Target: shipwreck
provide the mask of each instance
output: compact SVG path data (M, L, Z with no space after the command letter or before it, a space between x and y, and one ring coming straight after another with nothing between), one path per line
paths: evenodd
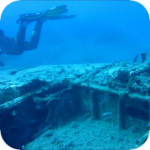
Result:
M132 126L134 134L140 131L140 133L135 140L135 147L130 147L133 149L143 144L146 140L148 136L150 117L150 62L147 61L141 64L121 62L98 64L90 64L56 65L42 66L27 68L21 68L17 69L13 68L9 68L1 71L0 78L0 128L3 138L7 144L15 148L26 149L32 149L30 144L27 143L33 142L43 134L48 131L64 126L69 122L73 122L78 118L84 117L84 120L89 119L93 121L103 122L104 123L114 125L117 133L121 131L128 133L128 131ZM55 145L48 148L50 149L59 146L63 149L71 149L79 147L85 148L84 146L92 145L98 136L94 131L90 131L89 135L91 139L86 142L76 143L72 139L72 142L68 144L64 144L53 137L53 141L51 141L51 145ZM46 134L45 138L49 138L54 135L51 133ZM71 128L76 128L75 123ZM112 135L111 140L115 139ZM144 134L148 135L143 137Z

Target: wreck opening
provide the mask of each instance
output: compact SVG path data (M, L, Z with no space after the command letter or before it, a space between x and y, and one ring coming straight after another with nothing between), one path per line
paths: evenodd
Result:
M149 119L149 115L148 112L145 111L137 108L131 107L126 107L126 111L128 115L132 116L134 118L139 119L145 121L149 121L150 117Z
M19 105L12 108L5 112L6 113L1 114L0 125L1 133L4 140L7 144L17 149L23 147L21 146L33 140L33 135L40 131L41 126L42 128L43 123L47 116L48 112L48 108L44 107L44 108L38 106L33 102L31 98L27 98L26 100Z
M48 127L49 129L52 128L57 128L57 126L63 125L65 124L70 120L81 114L82 112L80 101L81 100L76 97L76 91L74 88L70 89L69 85L61 84L56 84L55 86L51 86L43 88L43 85L41 91L32 95L29 94L30 96L21 100L23 101L18 105L13 107L6 111L5 111L1 114L0 123L0 127L2 135L3 138L6 143L12 147L17 149L21 149L23 145L24 145L30 142L36 138ZM29 85L33 85L35 84L31 84Z

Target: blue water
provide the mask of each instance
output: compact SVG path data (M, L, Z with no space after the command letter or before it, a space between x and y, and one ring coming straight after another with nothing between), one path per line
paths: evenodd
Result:
M19 2L14 2L8 5L4 10L2 16L2 20L0 20L0 29L4 30L6 36L15 37L17 33L19 26L16 22L20 14L29 13L39 12L44 11L52 7L66 4L69 11L67 14L73 14L78 16L72 19L64 20L60 20L46 21L43 26L39 45L37 49L23 53L23 55L18 56L2 55L0 58L7 66L24 66L57 64L76 63L97 63L104 62L125 61L132 62L137 54L139 54L147 49L150 50L150 23L148 13L144 7L137 2L125 1L56 1L23 1ZM35 22L28 25L28 28L26 34L26 39L29 40L33 27L34 29ZM139 56L138 62L141 61ZM148 58L149 56L149 50L148 52Z

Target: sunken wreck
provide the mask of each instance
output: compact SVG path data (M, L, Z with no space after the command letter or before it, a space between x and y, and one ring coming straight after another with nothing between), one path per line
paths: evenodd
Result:
M91 147L100 148L100 142L98 143L99 139L110 142L114 140L114 143L116 140L121 143L129 143L128 147L123 144L119 145L124 149L132 149L142 145L146 140L148 136L150 117L150 61L146 61L141 64L121 62L98 64L89 64L57 65L42 66L30 68L10 69L1 70L0 79L0 128L4 141L9 145L15 148L24 149L72 149L83 148L90 149ZM84 127L80 128L80 124L76 120L82 121L82 123L86 122ZM101 133L107 133L107 139L102 137ZM106 128L105 130L105 123L112 132L111 134ZM84 139L84 134L88 132L89 137ZM65 129L63 128L71 122L71 125ZM72 140L69 136L69 132L72 133ZM59 131L59 136L57 131L62 129L64 132ZM127 138L134 134L131 139ZM112 135L113 132L119 136ZM99 129L102 124L103 129ZM110 149L106 145L106 149ZM115 149L115 147L110 148Z

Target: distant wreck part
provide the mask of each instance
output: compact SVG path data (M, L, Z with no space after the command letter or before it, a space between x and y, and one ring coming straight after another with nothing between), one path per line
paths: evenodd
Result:
M133 63L137 62L138 55L137 54L133 62Z
M147 58L147 49L146 52L141 53L142 61L143 64L146 60Z

